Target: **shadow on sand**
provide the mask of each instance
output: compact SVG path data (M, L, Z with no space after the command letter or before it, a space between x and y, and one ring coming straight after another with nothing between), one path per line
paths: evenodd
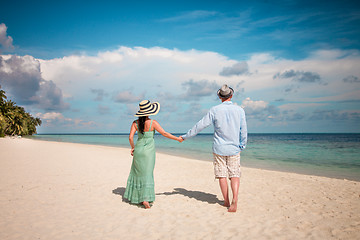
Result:
M219 200L216 195L199 191L195 191L189 190L182 188L174 188L174 191L170 192L158 193L155 195L173 195L177 194L181 195L198 200L199 201L206 202L210 204L222 204L222 201Z
M175 189L171 192L156 193L156 195L166 195L166 196L170 195L174 195L176 194L181 195L198 200L199 201L205 202L211 204L218 204L222 205L224 203L218 199L216 195L199 191L195 191L189 190L182 188L173 188ZM118 187L112 191L113 193L114 194L119 195L122 197L122 201L127 203L131 203L126 199L124 199L125 188L123 187ZM138 204L131 204L133 205L137 205Z
M112 191L114 193L112 194L116 194L119 195L123 197L125 192L125 189L127 189L123 187L119 187L117 188Z

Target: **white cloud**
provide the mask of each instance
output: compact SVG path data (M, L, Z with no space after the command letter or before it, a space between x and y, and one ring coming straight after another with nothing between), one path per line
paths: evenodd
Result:
M339 59L347 58L351 58L353 57L357 58L359 55L359 51L357 50L345 50L337 49L334 49L330 50L318 50L313 52L310 56L311 59L318 59L324 61L331 61Z
M40 118L45 126L50 127L62 125L65 126L78 127L82 128L83 127L92 127L97 125L94 121L87 121L77 118L74 119L65 117L62 113L56 112L48 112L46 113L37 113L36 116Z
M248 64L245 62L239 62L230 67L224 67L222 71L219 74L222 76L229 76L238 75L247 74L248 72Z
M243 107L246 113L247 118L250 119L256 119L262 121L269 119L274 119L279 113L278 109L267 102L261 100L257 101L251 100L249 97L242 101L241 107Z
M312 107L317 106L322 106L319 104L286 104L282 106L278 107L267 102L260 100L256 101L249 99L251 98L247 98L242 102L242 106L245 110L246 116L250 121L248 122L271 122L272 126L283 125L287 125L288 122L292 122L299 121L306 119L306 115L304 113L302 108Z
M190 80L199 81L206 79L210 79L220 85L224 82L218 75L222 67L234 62L221 55L213 52L202 52L194 50L187 51L173 50L156 47L152 48L145 48L137 47L133 48L121 47L113 51L101 52L96 56L70 56L48 60L40 60L43 79L51 79L62 89L64 89L64 94L72 96L78 96L83 93L84 86L93 89L102 89L107 92L122 92L126 89L134 89L132 93L138 96L145 92L147 98L151 98L157 95L160 91L177 95L181 94L182 84Z
M120 92L113 97L114 101L120 103L137 103L143 100L144 100L144 94L140 95L141 96L136 96L134 93L129 90L125 91Z
M359 83L360 81L360 79L358 77L351 75L349 76L348 76L342 80L345 82L350 83Z
M90 89L91 93L95 94L97 96L93 99L96 101L102 101L104 98L105 97L108 95L103 89Z
M215 81L202 80L200 81L195 81L191 79L191 80L182 83L182 87L186 89L186 93L182 95L181 94L181 99L185 100L189 100L198 99L205 96L209 96L214 95L220 87Z
M278 58L268 54L253 54L247 61L251 75L238 77L245 81L242 85L248 95L255 93L262 97L268 101L272 101L279 98L285 98L290 101L299 101L303 98L311 99L320 97L340 95L350 91L354 91L354 87L358 89L360 88L354 84L345 84L343 79L349 76L360 76L360 53L357 51L344 51L336 50L317 53L311 54L309 58L298 60L293 60ZM273 79L274 75L287 73L293 73L293 77L281 78L281 82L278 78ZM317 86L309 87L312 82L317 83ZM328 59L324 56L330 56Z
M278 73L272 78L277 79L292 79L293 81L302 82L312 83L321 81L319 74L311 72L297 71L295 71L291 69L292 70L287 70L282 73Z
M57 112L49 112L47 113L43 113L45 114L39 113L35 115L38 117L39 117L44 120L49 121L55 120L66 121L71 121L71 119L69 118L65 118L61 113Z
M324 120L329 121L327 120L336 121L345 121L345 122L349 121L353 121L357 123L360 121L360 111L358 110L318 110L313 112L313 114L310 118L310 120L315 121L320 120Z
M327 103L289 103L279 106L279 109L287 111L299 111L299 109L317 108L320 107L328 105Z
M10 50L14 48L13 44L13 40L12 37L7 35L7 26L3 23L1 23L0 26L0 47L1 45L4 50Z
M4 57L0 56L0 85L10 94L14 97L17 103L27 105L32 105L44 110L63 110L68 108L68 104L63 101L63 97L61 89L57 87L53 81L49 80L44 80L41 75L40 64L38 60L30 56L24 56L22 57L13 55Z
M162 103L162 116L168 116L167 120L178 121L176 116L184 114L187 110L201 112L220 102L215 95L217 90L224 82L235 89L234 101L240 102L245 98L242 104L248 117L254 121L278 121L307 119L313 109L323 109L334 103L351 102L359 101L360 87L357 80L360 75L360 54L356 51L345 51L337 50L313 53L307 59L295 60L280 58L268 53L252 54L241 62L214 52L205 52L194 50L184 51L162 48L120 47L112 51L100 52L96 56L76 55L47 60L35 59L29 56L20 57L4 56L0 68L3 74L21 73L30 76L24 87L15 87L19 98L40 103L44 106L50 106L51 102L39 99L51 99L48 93L52 93L61 100L66 96L73 96L66 100L80 111L96 118L99 112L106 113L111 110L112 114L126 115L126 122L137 110L138 104L143 98ZM12 64L21 67L17 70L9 64L11 58L23 61L23 64ZM185 100L196 100L198 105L191 107L185 104ZM60 112L59 108L47 110ZM101 101L101 107L94 100ZM227 74L218 74L226 70ZM298 109L291 109L292 105ZM350 108L356 108L352 104Z
M241 107L242 107L247 110L248 113L259 112L264 111L269 105L269 103L264 101L257 101L251 100L249 97L242 101Z

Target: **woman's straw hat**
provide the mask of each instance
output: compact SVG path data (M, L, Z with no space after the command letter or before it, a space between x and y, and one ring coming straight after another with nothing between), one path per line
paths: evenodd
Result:
M140 110L134 115L138 117L146 116L155 115L159 112L160 108L160 104L158 102L150 103L150 101L148 100L144 100L139 103Z

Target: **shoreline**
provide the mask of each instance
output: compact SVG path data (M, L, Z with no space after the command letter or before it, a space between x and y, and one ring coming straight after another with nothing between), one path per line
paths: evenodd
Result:
M117 147L35 140L22 138L18 139L5 138L0 140L0 216L3 220L0 224L0 239L6 239L170 239L199 239L203 238L252 239L356 239L360 230L360 182L243 167L240 187L238 209L237 213L230 213L221 205L223 200L217 181L214 180L212 162L195 160L158 153L154 172L156 199L150 210L126 202L123 197L132 159L128 150Z
M252 163L253 159L247 156L245 157L242 156L241 161L242 162L241 167L263 170L278 172L290 173L303 175L312 176L331 178L340 180L353 181L360 182L360 175L358 178L351 176L345 175L339 176L339 174L336 170L328 169L326 171L324 167L306 165L306 167L304 166L297 165L295 170L288 166L278 166L280 165L273 166L268 163L261 163L263 164L256 163ZM212 160L207 160L203 158L196 158L189 155L191 154L177 154L171 153L160 149L156 152L168 155L190 159L198 161L213 162ZM317 172L317 168L320 168L321 173ZM105 145L100 145L103 146Z
M245 151L245 156L242 155L242 167L252 168L264 170L284 172L306 175L333 178L343 180L355 181L360 182L360 175L354 174L349 174L349 169L334 169L324 166L294 163L285 163L281 165L277 162L273 162L259 161L258 159L247 156ZM204 153L198 154L197 157L189 152L190 153L185 153L181 151L167 150L161 147L157 147L156 150L157 153L161 153L173 156L208 162L212 162L212 156L211 149L209 149L208 158L204 157ZM119 148L124 149L128 149L124 146L119 145L108 145L100 143L86 143L66 141L60 141L49 139L40 139L23 137L26 139L30 139L38 141L43 141L72 143L99 146L107 146ZM86 135L94 135L92 134L83 134ZM63 135L69 135L68 133ZM78 134L72 134L75 136ZM117 135L116 133L111 135Z

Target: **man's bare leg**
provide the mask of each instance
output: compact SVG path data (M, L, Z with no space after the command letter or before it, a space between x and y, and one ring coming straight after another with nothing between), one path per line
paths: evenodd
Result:
M220 187L224 200L224 206L226 207L230 207L230 203L228 193L228 186L227 179L224 177L220 177L219 180Z
M233 197L232 202L229 209L228 208L228 212L236 212L237 210L238 195L239 189L240 181L239 177L234 177L230 179L231 183L231 188L233 193Z

